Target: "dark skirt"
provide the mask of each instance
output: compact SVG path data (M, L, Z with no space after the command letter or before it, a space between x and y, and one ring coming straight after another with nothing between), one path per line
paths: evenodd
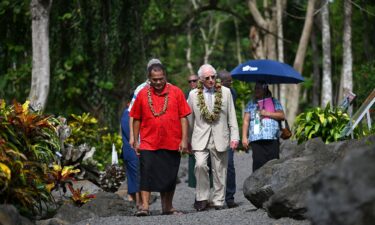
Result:
M170 192L175 190L177 178L180 162L181 155L178 151L164 150L148 151L150 150L140 150L140 191L157 192Z
M279 159L279 151L280 153L279 146L279 141L277 140L257 140L259 141L250 142L250 144L253 154L252 152L253 162L253 172L255 171L264 165L264 164L273 159Z

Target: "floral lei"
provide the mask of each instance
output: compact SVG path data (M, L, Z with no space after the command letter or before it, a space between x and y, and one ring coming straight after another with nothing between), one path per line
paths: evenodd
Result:
M162 109L163 110L158 113L155 112L155 109L154 109L152 100L151 95L151 88L149 85L147 92L148 98L148 102L150 109L152 113L155 117L158 117L162 115L166 112L168 103L168 93L165 95L164 100L164 104ZM169 88L169 86L165 87L168 88Z
M207 122L212 123L216 121L220 118L220 114L222 105L222 97L221 80L216 78L215 83L215 101L214 105L213 112L209 111L204 99L203 92L203 83L199 79L197 88L198 92L198 106L203 117Z

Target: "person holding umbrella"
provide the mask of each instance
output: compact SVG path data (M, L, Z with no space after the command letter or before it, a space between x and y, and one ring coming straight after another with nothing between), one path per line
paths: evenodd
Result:
M265 82L257 81L255 85L255 98L249 101L245 109L245 112L243 120L242 133L242 143L244 148L248 150L249 144L253 152L253 172L262 167L264 164L273 159L279 159L279 121L284 120L285 116L281 104L277 99L273 98L268 86Z
M277 99L273 98L271 93L268 88L268 84L296 84L304 81L302 75L291 66L282 62L268 59L260 59L256 60L249 60L235 67L231 72L232 77L241 81L250 82L256 82L255 89L255 99L250 101L246 106L242 130L243 131L242 140L243 145L246 149L250 145L253 151L253 171L258 169L270 160L279 158L279 121L284 120L285 116L281 104Z

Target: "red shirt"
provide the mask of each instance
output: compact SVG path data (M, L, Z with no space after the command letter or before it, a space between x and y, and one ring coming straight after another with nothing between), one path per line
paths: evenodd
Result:
M140 149L145 150L156 150L161 149L174 150L178 150L182 137L182 129L180 119L190 114L191 110L182 91L177 87L171 84L167 83L160 94L156 94L153 88L148 86L142 89L139 93L130 112L130 116L137 120L141 120L140 127ZM168 102L166 111L163 115L156 117L153 115L148 102L148 89L151 88L151 97L155 114L161 112L163 108L165 96L168 94Z

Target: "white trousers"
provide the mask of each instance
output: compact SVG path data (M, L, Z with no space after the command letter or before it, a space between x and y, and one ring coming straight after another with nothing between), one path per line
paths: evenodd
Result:
M209 200L210 196L210 189L209 168L207 162L210 155L211 161L211 166L213 179L213 183L212 202L214 206L223 206L225 201L226 185L227 174L228 158L228 152L218 152L215 147L213 139L212 132L207 145L204 150L194 150L194 154L196 162L194 171L196 179L196 200L198 201Z

